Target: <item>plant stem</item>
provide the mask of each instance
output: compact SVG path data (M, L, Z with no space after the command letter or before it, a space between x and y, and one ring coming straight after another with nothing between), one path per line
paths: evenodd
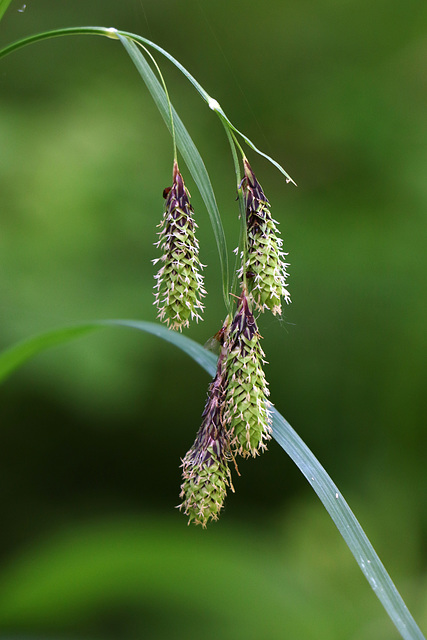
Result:
M240 136L250 148L273 164L285 177L287 182L291 182L296 186L295 182L279 163L256 147L252 141L235 127L228 118L217 101L209 95L191 74L174 57L161 47L149 40L139 35L124 31L120 31L113 28L97 27L73 27L44 32L28 37L11 44L0 51L0 58L22 47L35 42L50 38L68 35L97 35L107 37L118 40L120 35L137 43L149 46L161 53L181 71L199 93L203 99L229 129Z
M141 43L137 42L138 45L144 50L151 60L156 69L165 94L168 105L169 114L170 122L170 131L172 136L173 144L174 161L177 163L177 153L176 138L174 122L172 106L166 84L162 73L155 59L149 50Z
M237 293L237 278L238 266L241 254L243 254L243 265L246 261L247 250L246 217L241 186L241 177L239 160L236 149L236 145L244 156L243 151L232 132L223 121L223 125L229 142L233 159L236 177L237 191L241 224L240 231L239 244L238 244L232 283L231 293ZM243 282L246 289L246 273L243 268Z

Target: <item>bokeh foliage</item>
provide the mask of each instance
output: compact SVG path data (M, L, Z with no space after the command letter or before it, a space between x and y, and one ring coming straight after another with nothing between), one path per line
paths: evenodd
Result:
M142 33L173 53L221 104L239 128L283 164L300 186L296 190L262 159L249 157L267 194L289 250L291 304L283 321L262 319L272 401L297 429L342 488L422 628L426 621L425 399L427 298L424 293L426 214L426 152L425 77L427 5L423 2L319 1L215 2L215 9L198 1L59 2L13 3L0 26L1 44L43 29L92 23ZM58 633L86 637L232 637L394 637L391 626L309 488L273 442L263 459L242 464L236 495L229 498L221 523L206 533L189 530L178 513L179 459L191 444L200 421L208 380L190 360L154 339L125 334L93 336L39 358L11 379L1 391L2 554L0 628L13 632ZM152 291L155 228L163 209L162 190L171 182L172 150L170 138L141 81L118 43L97 38L73 38L41 43L1 61L0 141L1 145L0 340L2 347L36 331L91 318L116 317L155 318ZM239 228L232 161L219 122L170 65L163 66L172 99L207 163L232 249ZM207 216L191 179L186 177L200 229L201 259L207 264L206 321L189 332L202 343L220 328L223 312L218 258Z

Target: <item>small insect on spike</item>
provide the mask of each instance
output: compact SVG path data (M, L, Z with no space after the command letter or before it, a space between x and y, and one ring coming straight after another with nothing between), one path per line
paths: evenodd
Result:
M224 344L226 330L227 328L227 320L219 331L215 335L208 339L204 345L204 348L213 352L219 354L221 348Z
M181 330L189 325L190 319L194 318L198 321L204 308L200 299L206 294L201 273L203 267L199 259L199 246L195 233L197 226L194 220L193 211L189 198L189 193L185 186L183 178L175 161L173 171L173 185L164 189L163 196L166 200L163 218L159 226L159 240L155 245L161 249L162 256L152 262L160 262L161 266L156 276L155 295L155 303L158 309L158 318L166 323L170 328Z
M244 161L245 175L239 187L243 190L246 213L247 247L247 254L245 262L239 271L239 276L243 277L244 272L249 280L248 285L257 310L262 311L268 308L275 314L281 314L282 306L282 297L288 304L290 300L290 295L286 287L286 280L288 276L286 269L288 265L285 261L286 254L282 249L282 240L275 222L271 216L269 202L255 176L246 158Z

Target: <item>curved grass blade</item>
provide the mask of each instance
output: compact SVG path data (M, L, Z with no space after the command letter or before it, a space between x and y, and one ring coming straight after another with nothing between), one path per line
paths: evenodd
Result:
M285 176L287 181L297 185L294 181L279 163L256 147L254 143L246 136L242 133L232 124L219 104L215 99L211 97L183 65L164 49L152 42L140 36L127 32L117 31L120 41L124 36L137 42L141 42L157 50L176 66L190 82L195 88L208 105L220 118L231 129L241 137L254 151L269 161Z
M273 408L273 436L294 462L311 485L322 502L356 560L363 573L395 626L404 640L426 640L413 618L358 521L333 481L308 447L278 411ZM131 328L150 333L175 345L192 358L213 377L216 367L216 357L197 343L187 337L154 323L130 320L102 320L41 334L12 347L0 355L0 381L3 380L28 359L52 346L61 344L100 328L119 326Z
M4 381L18 368L34 357L50 348L64 344L100 329L115 326L122 326L137 329L156 336L178 347L186 353L203 368L210 373L215 371L217 357L212 353L202 348L198 343L163 326L155 323L141 321L123 320L118 320L100 320L45 332L29 338L18 343L0 353L0 383Z
M223 293L226 306L229 307L229 273L226 241L221 219L212 186L205 165L199 152L183 123L173 107L172 108L177 146L200 192L208 212L218 248L222 273L222 279ZM118 31L118 36L149 90L170 132L171 128L169 104L163 88L151 68L144 56L133 41L123 36Z
M90 323L46 332L20 342L0 353L0 383L10 375L18 368L30 359L40 353L52 347L58 346L99 329L99 323Z
M425 640L424 636L412 616L381 561L352 511L339 490L323 467L308 447L281 414L273 407L273 437L291 458L308 481L322 502L356 560L361 570L395 626L404 640Z
M356 518L329 476L305 444L283 417L274 409L273 416L273 432L275 438L292 459L315 490L353 554L362 571L396 627L405 640L424 640L424 637L416 624ZM118 320L114 321L102 321L55 331L43 334L12 347L0 355L0 380L4 380L14 370L36 354L52 346L61 344L102 327L111 326L127 326L148 332L167 340L187 353L212 375L215 370L215 357L185 336L171 332L164 328L154 324L134 321ZM261 152L242 134L232 125L216 101L209 97L191 75L169 54L153 43L136 35L120 31L122 36L153 46L175 64L192 83L214 111L257 152L273 162L286 177L290 178L286 172L273 160ZM84 34L101 35L117 39L119 34L116 30L97 27L81 27L51 31L27 38L11 45L0 52L1 57L32 42L64 35L80 35ZM11 2L7 0L2 0L0 4L0 19Z
M169 106L164 90L141 52L132 40L146 44L161 52L174 62L179 69L184 73L184 68L164 50L150 41L136 35L100 27L79 27L54 30L34 35L11 44L0 50L0 58L5 56L23 47L41 40L68 35L99 35L120 40L147 86L167 126L171 129ZM174 108L172 108L177 144L187 166L200 192L208 212L219 252L222 275L223 296L227 309L230 310L229 291L229 271L226 241L221 219L210 179L200 153ZM193 84L197 85L203 97L209 97L193 78Z
M11 44L0 51L0 58L10 53L15 50L35 42L45 39L67 35L100 35L115 39L120 39L124 45L123 38L137 42L150 47L158 51L177 67L195 88L211 109L218 115L225 125L231 129L236 133L257 153L269 161L285 176L287 181L296 185L295 182L279 163L256 147L249 138L242 133L232 124L219 104L215 99L211 97L181 63L164 49L150 40L136 34L111 28L99 27L74 27L70 28L59 29L34 35Z

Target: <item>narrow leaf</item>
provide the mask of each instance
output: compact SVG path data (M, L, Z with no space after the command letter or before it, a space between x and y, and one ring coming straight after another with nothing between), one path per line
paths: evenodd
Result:
M128 320L100 320L89 323L63 328L42 333L18 343L0 353L0 383L6 380L13 372L32 358L50 348L64 344L103 328L114 326L120 326L134 328L156 336L176 346L185 352L203 368L210 373L214 372L216 364L216 355L204 349L197 343L185 336L169 330L165 327L156 323Z
M19 343L7 349L0 354L0 382L6 379L11 373L37 354L57 345L61 345L74 339L95 331L99 328L99 323L93 323L55 330L40 334Z
M273 436L290 457L308 481L322 502L356 560L363 573L397 629L405 640L426 640L409 611L386 570L358 521L337 487L315 456L286 420L277 410L273 408Z
M172 106L177 145L203 199L208 212L219 252L222 274L224 300L228 306L229 294L229 283L228 262L226 241L221 219L210 179L201 156L198 150L180 118ZM123 36L118 32L119 38L135 65L151 94L166 124L171 132L171 126L168 102L163 88L143 55L134 42Z
M359 523L339 490L323 467L300 437L278 411L273 409L273 436L294 462L311 485L327 510L372 588L404 640L425 640L424 637ZM15 346L0 354L0 381L5 379L15 369L33 356L52 346L61 344L100 328L119 326L137 329L157 336L175 345L192 358L213 377L216 366L216 357L200 345L187 337L154 323L130 320L103 320L38 335Z
M286 177L287 181L297 185L294 181L279 163L256 147L254 143L245 135L238 130L230 121L217 101L209 95L186 68L175 58L165 50L151 41L138 35L129 32L117 31L118 35L121 41L123 36L135 41L140 42L153 48L161 53L176 66L195 88L208 105L220 118L226 125L236 133L257 153L269 161Z
M124 31L120 31L113 28L97 27L72 27L70 28L58 29L34 35L13 43L0 50L0 58L22 47L35 42L50 38L68 35L99 35L114 39L120 39L124 45L123 39L135 41L152 48L158 51L177 67L196 89L202 98L227 126L236 133L257 153L272 163L286 178L288 182L296 183L279 163L256 147L256 145L233 125L217 101L211 97L181 63L164 49L155 43L139 35ZM8 3L11 0L0 0L0 3L4 2Z

